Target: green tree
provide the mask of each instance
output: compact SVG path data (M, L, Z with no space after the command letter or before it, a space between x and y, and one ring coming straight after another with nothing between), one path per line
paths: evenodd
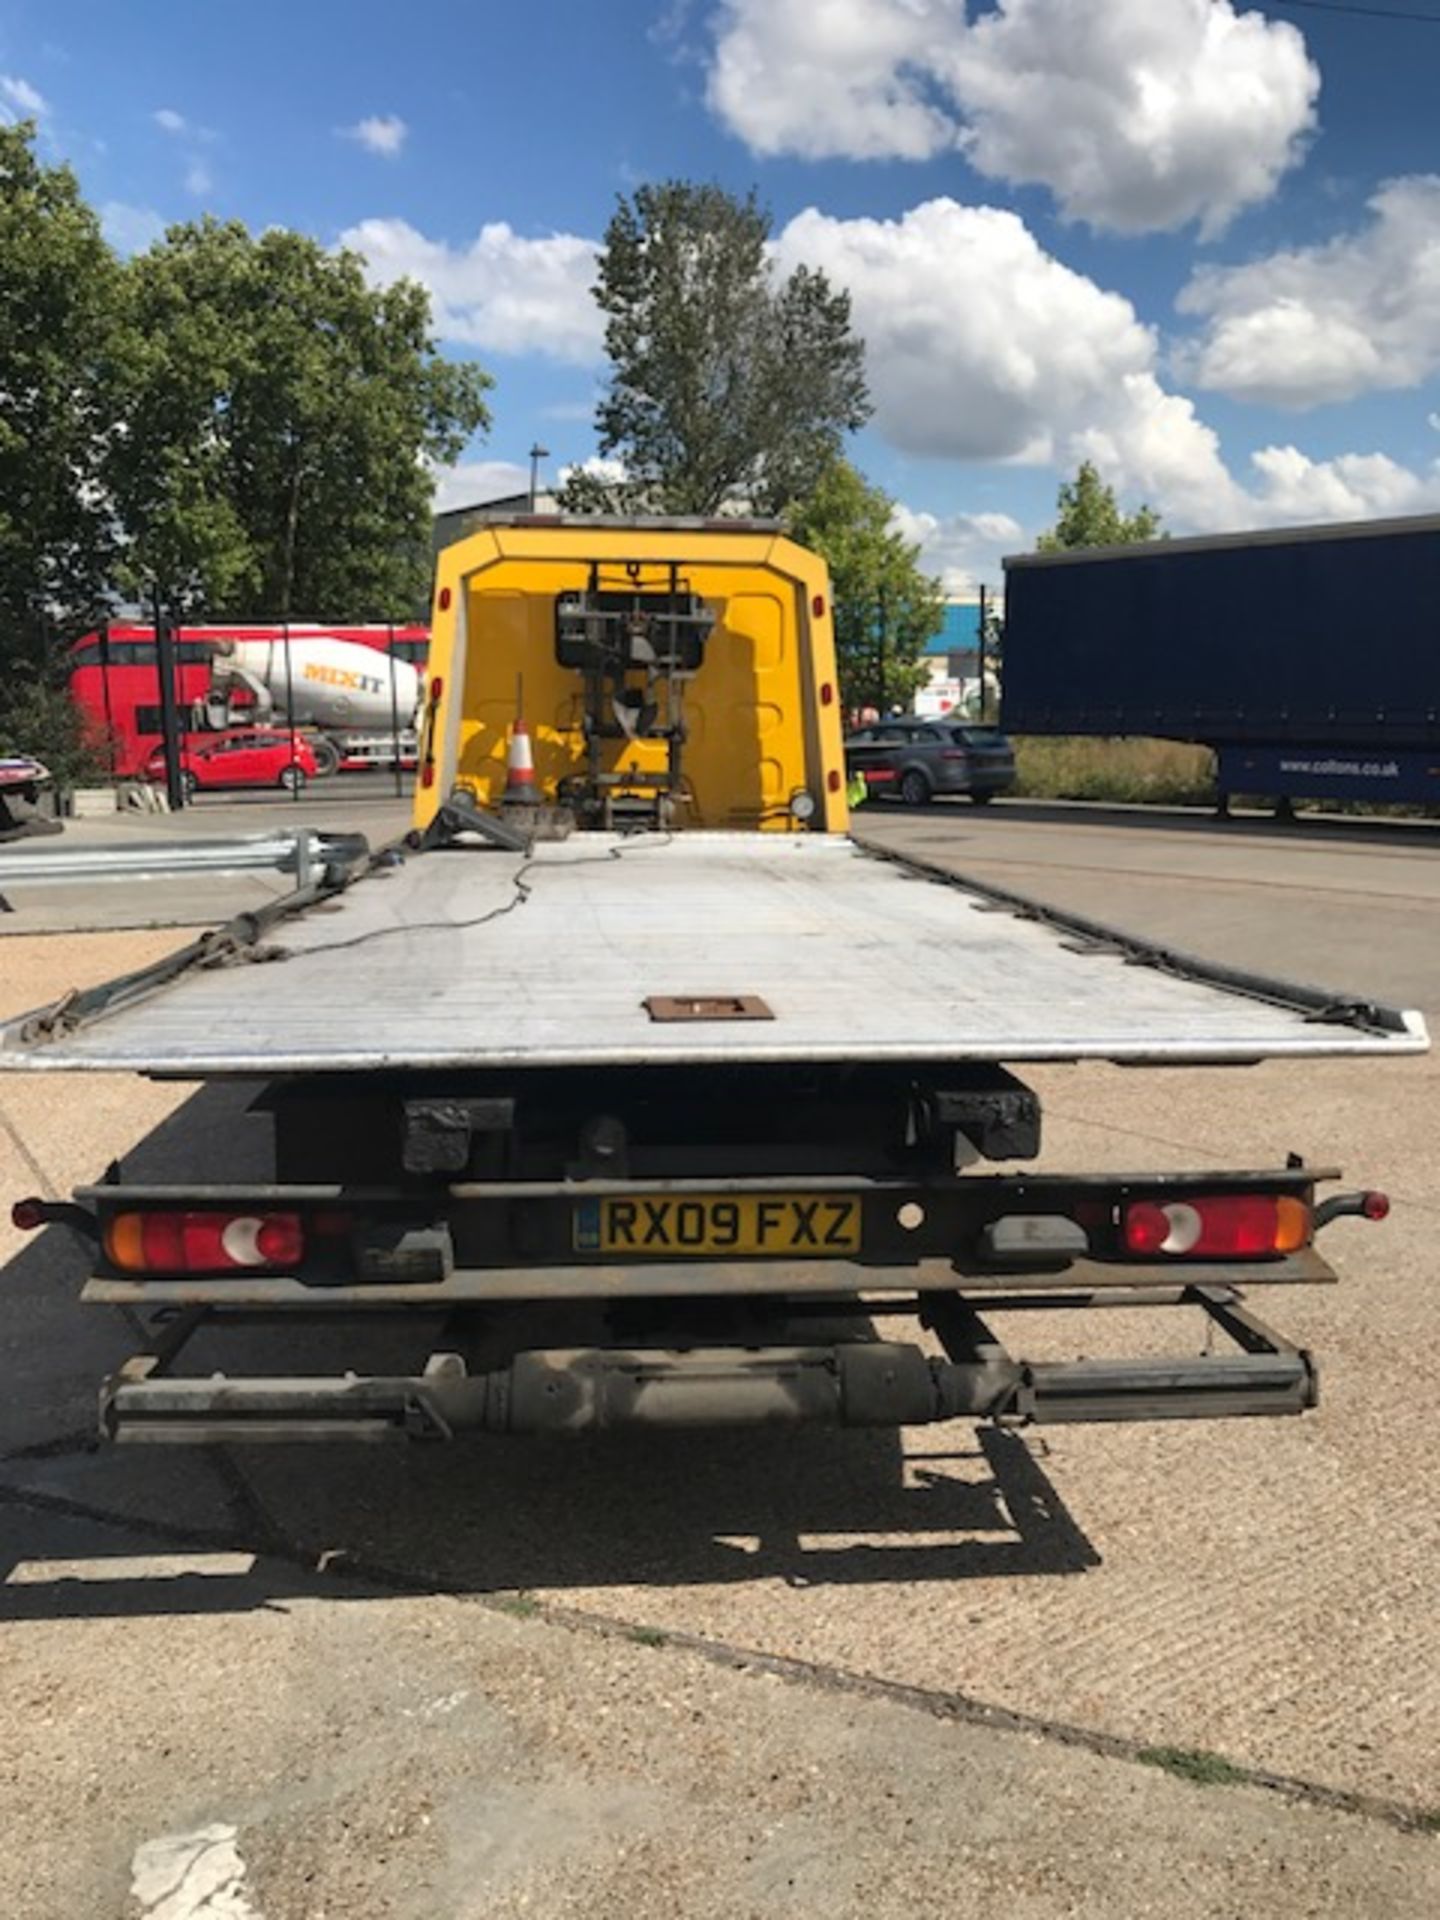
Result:
M43 166L34 153L35 128L0 124L0 675L4 681L50 671L54 640L81 630L99 610L114 541L98 480L102 455L115 429L114 379L116 264L68 166Z
M1138 543L1164 537L1159 512L1144 504L1129 516L1121 513L1112 487L1103 482L1096 467L1089 460L1082 463L1074 480L1060 485L1056 525L1037 539L1037 550L1066 550Z
M767 257L770 217L751 194L741 201L717 186L672 181L639 188L631 200L622 196L606 231L595 295L607 318L605 342L612 373L595 415L601 454L622 460L629 478L619 486L579 473L566 485L564 503L573 510L604 508L712 515L737 502L759 512L775 512L810 492L844 439L869 416L861 342L851 334L849 295L832 289L823 275L801 267L778 283Z
M847 707L875 706L880 709L907 703L926 675L921 659L926 642L942 629L944 603L938 581L924 574L918 563L918 547L906 541L893 527L893 502L883 490L869 483L847 460L834 458L806 500L789 513L790 530L798 541L823 555L830 569L837 653L843 704Z
M426 463L453 461L473 432L488 426L488 376L475 365L446 362L434 350L426 292L410 281L379 290L368 287L358 255L329 252L309 236L278 229L254 237L242 224L206 221L177 227L126 267L123 305L127 347L126 431L116 443L108 474L125 535L124 579L134 592L156 581L177 609L234 618L404 615L422 601L428 572L431 486Z
M0 755L30 755L40 760L52 775L58 788L68 789L106 776L108 769L104 740L95 737L55 672L33 674L10 670L0 681ZM3 805L0 801L0 829L6 824ZM60 655L52 663L58 668Z

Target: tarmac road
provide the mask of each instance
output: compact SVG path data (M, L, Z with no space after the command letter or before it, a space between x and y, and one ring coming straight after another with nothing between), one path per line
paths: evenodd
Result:
M1383 1229L1343 1221L1326 1234L1342 1285L1258 1302L1263 1314L1321 1357L1323 1407L1302 1421L1054 1430L1044 1439L930 1428L899 1436L701 1436L407 1451L83 1452L95 1379L134 1343L124 1319L74 1301L84 1262L58 1229L21 1246L0 1280L0 1345L11 1390L0 1408L1 1613L0 1808L12 1835L0 1866L0 1909L20 1915L481 1915L526 1911L751 1914L974 1912L1407 1915L1440 1910L1440 1841L1405 1828L1440 1809L1440 1498L1437 1067L1434 1059L1139 1073L1096 1066L1032 1074L1047 1103L1046 1166L1265 1164L1294 1146L1395 1198ZM1005 805L866 812L864 833L1011 887L1218 957L1418 1005L1440 1026L1440 840L1430 828L1301 827ZM135 1174L241 1173L264 1154L265 1122L218 1093L48 1078L0 1080L0 1184L61 1192L124 1150ZM0 989L7 1012L165 950L164 933L7 940ZM1133 1757L1164 1748L1201 1750L1293 1788L1195 1787ZM1109 1314L1106 1340L1154 1340L1153 1317ZM1074 1334L1056 1322L1036 1331L1057 1348ZM211 1883L231 1905L197 1904Z

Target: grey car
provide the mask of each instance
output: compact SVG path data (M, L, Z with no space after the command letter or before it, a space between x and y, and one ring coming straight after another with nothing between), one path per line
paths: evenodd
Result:
M894 717L866 727L848 737L845 744L847 774L863 776L870 799L894 795L913 807L927 803L938 794L966 795L979 805L1014 786L1016 773L1013 749L1007 737L996 728L937 719Z

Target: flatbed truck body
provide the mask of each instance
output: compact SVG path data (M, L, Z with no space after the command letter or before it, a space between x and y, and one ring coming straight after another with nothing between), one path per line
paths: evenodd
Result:
M479 534L441 556L415 830L404 843L329 865L306 889L219 928L155 967L53 1002L0 1031L0 1070L119 1071L250 1083L275 1123L273 1180L157 1188L113 1176L64 1203L22 1199L22 1224L68 1223L94 1250L86 1299L154 1312L154 1340L101 1386L101 1430L119 1441L426 1438L641 1424L912 1424L958 1417L1035 1422L1296 1413L1315 1403L1315 1364L1251 1313L1246 1288L1331 1281L1315 1236L1337 1213L1380 1215L1381 1196L1328 1192L1332 1171L1305 1166L1118 1175L1038 1171L1040 1103L1012 1070L1034 1060L1228 1068L1271 1058L1413 1054L1429 1044L1419 1015L1206 964L856 841L848 835L824 569L769 528L539 520ZM186 1373L189 1338L202 1328L279 1323L320 1318L342 1332L379 1314L413 1356L390 1373L250 1374ZM1112 1304L1185 1309L1228 1349L1114 1360L1026 1361L1000 1343L986 1315L1062 1307L1080 1317ZM533 787L515 750L524 706L538 737ZM890 1322L909 1318L925 1337L891 1338Z

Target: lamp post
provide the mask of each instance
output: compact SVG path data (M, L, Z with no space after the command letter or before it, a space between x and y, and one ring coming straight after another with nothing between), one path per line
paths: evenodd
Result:
M549 450L535 441L529 451L530 465L529 507L531 513L535 512L538 489L539 463L549 457Z

